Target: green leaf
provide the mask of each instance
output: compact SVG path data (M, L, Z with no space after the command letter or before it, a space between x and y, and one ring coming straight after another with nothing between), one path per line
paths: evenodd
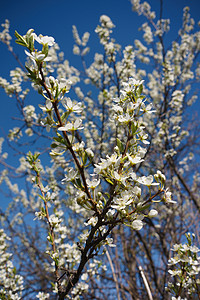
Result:
M64 145L68 148L71 146L67 141L66 139L61 136L63 135L61 135L57 132L56 131L57 137L53 137L53 138L55 141Z
M15 276L17 272L16 271L16 267L14 267L13 269L13 273Z
M137 212L139 212L144 211L144 210L149 208L151 205L151 203L149 203L143 206L138 207L137 205Z
M56 85L56 91L55 96L55 100L58 98L59 94L58 85Z
M138 125L137 122L135 126L134 121L131 125L132 136L133 134L134 136L138 128Z
M57 137L53 137L53 139L57 142L64 144L64 139L57 131Z
M34 72L29 68L26 66L25 67L29 73L28 76L30 78L33 80L37 80L37 76L35 72Z
M121 153L124 151L123 143L117 138L117 145Z
M55 265L58 267L59 262L57 258L54 258Z
M44 215L46 215L46 211L44 207L41 207L41 210Z
M55 143L52 143L51 145L51 149L52 147L53 149L59 146Z
M18 44L23 45L21 46L27 47L27 44L25 39L16 31L15 30L15 35L17 39L15 42Z
M29 40L29 42L28 47L31 52L33 52L34 48L34 39L32 35Z
M27 31L26 36L25 35L27 45L29 46L31 42L31 40L33 37L32 38L31 33L35 30L31 29Z
M51 239L49 239L51 243L53 243L53 239L51 233L49 231L49 238Z
M107 182L113 185L113 181L112 183L111 179L107 178L105 178Z
M87 157L88 157L86 152L85 151L82 155L83 166L84 165L85 165L87 161Z
M20 45L24 46L25 48L27 46L23 41L17 40L15 42Z
M143 91L143 86L144 85L140 84L137 90L139 96L140 95L141 95Z
M46 58L47 57L49 48L48 45L49 44L44 44L43 46L42 53L45 54Z
M35 153L33 156L34 160L36 161L40 155L40 153Z
M38 194L39 197L44 201L45 201L45 199L42 195Z
M68 117L70 113L67 111L63 113L61 117L61 119L63 122L66 118L67 120L67 116Z
M83 189L83 186L80 178L75 178L75 181L74 182L76 186L82 189Z
M121 159L121 163L125 163L124 162L127 158L127 156L125 156Z

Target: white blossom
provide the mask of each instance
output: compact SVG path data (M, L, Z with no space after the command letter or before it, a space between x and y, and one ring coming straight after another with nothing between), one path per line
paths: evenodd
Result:
M78 130L80 130L84 128L85 127L81 126L82 124L82 120L80 119L76 119L74 123L68 123L64 126L59 127L58 130L61 131L67 131L72 132Z
M140 220L134 220L131 225L131 226L134 230L138 230L138 231L142 229L143 227L143 222Z
M39 43L45 45L43 44L47 44L49 46L53 46L55 42L54 38L49 36L44 36L40 34L39 36L35 35L35 40Z

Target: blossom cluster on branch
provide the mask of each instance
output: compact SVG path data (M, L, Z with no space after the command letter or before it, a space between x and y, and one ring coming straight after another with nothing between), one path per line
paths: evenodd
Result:
M170 293L173 299L180 299L185 292L190 297L199 295L199 276L198 248L192 244L191 235L187 235L188 245L181 244L182 235L189 230L198 231L199 226L196 221L200 212L199 196L200 178L197 165L199 140L199 123L193 121L187 111L197 98L194 88L200 77L200 66L197 60L200 52L200 32L194 29L195 24L189 13L189 7L184 9L182 27L179 31L178 38L166 48L164 38L170 29L170 19L158 18L147 2L131 0L133 10L147 19L142 26L143 41L135 40L133 45L128 45L123 49L112 36L115 25L108 16L102 15L96 30L103 53L96 53L91 64L87 63L90 33L86 32L80 37L77 28L73 26L74 45L73 53L81 58L83 70L71 66L52 36L37 35L32 28L23 35L15 31L16 43L25 49L26 61L23 65L14 53L9 32L9 21L4 22L0 39L19 62L19 67L10 72L10 82L0 76L0 85L9 97L15 98L21 116L16 126L10 130L7 140L13 151L21 155L17 169L8 163L9 153L3 151L3 139L0 140L1 185L6 187L12 200L6 211L0 210L0 221L5 229L0 232L2 256L0 280L0 294L3 299L31 299L32 295L40 299L50 299L55 296L59 299L95 299L105 294L105 299L133 299L144 299L148 294L149 299L169 299ZM13 248L13 258L17 262L15 268L10 259L10 247L7 253L6 234L10 236L10 244ZM38 103L30 102L30 89L39 94ZM175 257L170 258L172 244ZM169 274L175 279L172 283Z

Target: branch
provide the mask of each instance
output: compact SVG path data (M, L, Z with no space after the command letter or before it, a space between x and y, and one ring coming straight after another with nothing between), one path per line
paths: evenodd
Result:
M185 181L181 174L178 171L172 158L171 156L170 158L168 158L169 165L171 166L181 183L187 192L194 204L199 212L200 212L200 205L198 199L196 199L195 195L193 193L186 182Z
M70 142L66 131L63 131L63 135L67 143L68 147L69 150L71 154L80 173L83 183L85 191L88 197L88 199L92 205L94 211L99 215L99 212L96 206L96 204L92 198L87 185L84 171L84 167L80 165L78 158L77 158L72 146ZM42 78L41 83L42 87L44 88L47 93L47 94L53 105L54 110L58 121L58 127L60 127L64 126L63 122L62 122L60 114L58 108L58 100L54 100L53 96L51 94L46 84L44 76L42 69L42 64L40 64L40 71L39 69Z
M106 250L106 252L105 252L109 262L112 272L114 281L116 286L117 294L117 299L120 300L121 298L120 299L120 294L118 282L117 277L116 277L114 268L111 257L107 248L105 248Z

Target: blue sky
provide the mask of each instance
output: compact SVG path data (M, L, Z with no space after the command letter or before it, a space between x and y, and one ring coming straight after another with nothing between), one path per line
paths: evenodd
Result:
M11 33L13 37L13 45L15 51L22 61L24 61L25 56L23 47L15 44L14 30L16 30L21 34L25 34L28 29L33 28L37 34L49 35L54 37L56 41L60 46L61 50L65 52L65 58L69 60L71 64L76 66L79 58L72 53L73 46L72 25L76 25L81 35L86 31L91 33L89 45L93 50L91 51L92 55L98 50L98 40L94 31L99 21L99 17L103 14L109 15L116 26L114 30L114 35L116 39L123 47L129 44L133 44L134 39L140 36L138 29L145 20L143 17L138 17L136 13L132 11L130 0L101 0L97 1L93 0L39 0L30 1L24 0L2 0L0 8L0 24L2 24L6 18L10 20L11 28ZM191 8L191 14L197 23L199 19L200 7L200 0L163 0L163 9L164 13L163 17L171 19L171 29L169 37L176 37L177 30L181 23L183 7L188 6ZM16 115L16 110L14 100L7 97L2 89L0 89L1 110L0 111L0 137L4 131L5 135L12 124L11 116ZM15 60L2 43L0 43L0 76L4 77L8 79L10 70L18 66ZM160 0L149 0L153 10L159 11Z
M138 28L144 21L143 17L138 17L136 13L132 12L130 0L101 0L97 1L93 0L42 0L29 1L25 0L2 0L0 12L0 23L2 23L6 18L10 20L11 26L11 32L14 37L14 30L16 30L23 35L29 28L35 29L36 33L39 34L54 36L57 42L65 53L65 57L70 59L72 55L73 40L72 35L72 25L76 25L81 34L88 30L91 34L90 44L95 48L96 37L94 30L99 21L99 17L103 14L109 15L116 26L114 32L117 39L120 44L125 45L132 43L134 38L138 36ZM163 5L164 17L171 19L172 25L172 35L176 30L176 28L180 25L183 6L190 6L192 15L197 22L199 20L200 6L200 0L163 0ZM0 76L8 76L10 67L11 68L17 64L9 54L8 56L5 47L0 45L0 64L1 62ZM159 11L160 0L149 0L153 10ZM15 49L18 54L22 54L20 47L16 45Z
M73 46L72 25L76 25L81 35L86 31L91 32L90 45L93 50L93 54L98 48L98 40L94 31L99 21L99 17L103 14L109 15L116 26L114 30L114 34L118 42L124 46L133 43L133 40L139 36L138 29L144 21L144 17L138 17L136 13L132 12L131 5L129 0L72 0L36 0L32 1L22 0L2 0L0 8L0 24L2 24L6 18L10 20L11 26L11 33L13 37L16 29L20 34L24 34L29 28L33 28L37 34L49 35L55 37L56 41L60 46L61 50L65 52L65 58L72 62L72 64L76 64L77 57L73 57L72 50ZM191 10L191 14L196 21L199 21L200 5L200 0L163 0L163 5L164 17L171 19L172 29L170 35L174 36L177 29L181 23L181 19L182 11L184 6L190 6ZM15 113L15 106L12 100L7 97L0 88L1 107L0 116L0 133L3 129L7 132L10 125L11 116ZM9 78L9 71L18 65L4 45L0 44L0 76ZM159 11L160 0L149 0L153 10ZM23 61L25 56L20 46L14 45L16 52Z
M14 44L14 31L16 30L21 34L25 34L29 28L33 28L37 34L49 35L54 37L61 49L65 54L65 59L68 59L72 65L77 65L78 57L74 56L72 51L73 47L72 25L76 25L81 35L86 31L91 33L89 45L92 49L91 54L98 50L98 40L94 31L99 21L99 17L103 14L108 15L116 26L114 30L114 35L116 39L123 47L129 44L133 44L134 39L140 36L138 29L145 20L143 17L138 17L136 13L132 12L130 0L101 0L97 1L93 0L38 0L31 1L23 0L1 0L0 13L0 24L2 24L6 18L10 20L14 50L23 62L25 58L24 48ZM200 0L163 0L163 9L164 13L163 18L171 18L171 29L169 37L175 38L178 29L181 23L183 7L188 6L191 8L191 14L197 23L199 19L200 7ZM9 129L13 127L15 123L12 119L13 116L17 117L17 113L14 99L8 98L0 87L0 99L1 103L0 116L0 136L7 134ZM15 60L2 43L0 43L0 76L9 79L9 74L10 70L18 66ZM149 0L153 10L159 11L160 0ZM11 156L8 162L13 162L17 158ZM29 103L35 99L29 99Z
M54 37L56 41L60 46L61 50L65 52L65 58L69 60L75 67L78 62L78 57L73 55L72 51L73 47L72 25L76 25L81 35L87 30L91 33L89 45L93 50L91 51L92 55L98 50L98 40L94 31L99 21L99 17L103 14L109 15L116 26L114 30L114 35L117 40L123 47L129 44L132 44L134 39L140 36L138 29L145 19L142 17L138 17L136 13L132 12L131 5L129 0L64 0L36 0L32 1L22 0L2 0L0 8L0 24L2 24L6 18L10 20L11 28L11 32L13 39L14 50L23 62L25 57L24 48L15 44L14 30L16 30L21 34L25 34L28 29L33 28L37 34L49 35ZM163 0L163 9L164 13L163 17L171 19L171 29L169 37L175 38L177 31L181 23L183 7L188 6L191 8L191 14L197 23L199 19L200 7L200 0ZM0 137L4 131L5 135L12 124L11 116L16 115L16 109L14 104L14 100L7 97L0 87L0 99L1 103L0 118ZM0 43L0 76L4 77L8 79L10 70L16 67L17 63L10 53L9 54L4 44ZM159 11L160 4L160 0L148 0L154 11Z

